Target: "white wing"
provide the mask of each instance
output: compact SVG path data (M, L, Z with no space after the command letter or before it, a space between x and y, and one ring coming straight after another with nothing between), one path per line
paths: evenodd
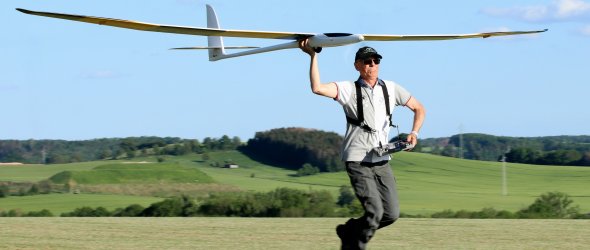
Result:
M108 18L77 15L33 11L17 8L18 11L28 14L69 20L110 26L144 31L170 33L203 36L218 36L231 37L254 38L279 39L296 40L307 38L317 34L311 33L285 32L265 31L239 30L235 30L193 27L164 25L125 20ZM548 31L547 30L529 31L497 32L466 34L432 35L394 35L364 34L362 35L366 41L415 41L438 40L463 39L470 38L486 38L496 36L503 36L527 34L538 33Z
M66 14L33 11L17 8L18 11L28 14L76 21L96 24L144 31L169 33L204 36L218 36L233 37L256 38L281 39L296 40L316 35L312 33L279 32L267 31L233 30L195 27L177 26L155 24L133 21L108 18Z
M375 35L369 34L363 35L366 41L416 41L439 40L464 39L473 38L485 38L499 36L504 36L517 35L539 33L547 31L547 29L542 30L532 31L520 31L498 32L475 33L471 34L452 34L430 35Z

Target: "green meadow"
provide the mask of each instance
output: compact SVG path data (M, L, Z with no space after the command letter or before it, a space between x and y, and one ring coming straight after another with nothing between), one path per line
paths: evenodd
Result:
M50 194L46 195L24 196L21 197L15 196L0 199L0 210L5 210L18 209L25 212L28 211L38 211L44 209L50 210L55 216L59 216L61 213L70 212L77 208L86 206L95 207L103 206L107 209L112 210L129 206L131 204L138 204L145 207L151 204L162 200L161 198L155 197L136 196L124 195L100 194Z
M402 212L409 214L428 214L446 209L459 210L463 209L477 211L486 207L492 207L498 210L516 211L529 205L542 193L557 191L569 194L582 211L590 211L590 194L587 190L590 180L590 168L580 167L546 166L507 163L507 179L508 195L502 195L502 166L500 162L473 161L418 153L400 153L395 155L391 163L397 180ZM243 160L245 167L238 169L224 169L202 166L198 168L220 182L230 185L237 185L244 189L258 191L268 191L280 186L305 189L323 189L332 191L336 198L340 186L349 184L346 173L326 173L303 177L292 177L295 172L261 165L248 159L236 152L211 154L213 159L222 160L227 157Z
M335 235L334 226L343 222L343 218L205 218L201 217L179 218L76 218L55 217L51 218L26 218L0 218L0 222L7 226L0 227L0 249L247 249L340 249L339 240ZM491 220L469 219L416 219L402 218L392 226L379 230L369 244L367 249L537 249L587 249L590 244L590 220L511 220L499 219Z
M138 158L131 161L101 161L73 164L0 166L0 181L35 182L50 179L57 183L67 183L79 192L0 198L0 210L17 209L24 212L49 209L56 215L84 206L96 207L101 206L111 210L134 204L146 206L173 194L203 195L212 192L254 191L263 192L285 187L307 190L328 190L336 197L341 185L349 185L346 173L326 173L304 177L294 177L295 172L257 162L236 151L210 153L206 162L200 154L166 158L164 162L158 164L155 158ZM39 218L16 217L0 219L1 224L10 226L0 227L0 249L340 249L334 229L345 218L218 218L202 217L180 218L85 218L51 217ZM582 212L590 212L590 194L587 189L590 178L590 168L508 164L508 196L502 196L501 163L464 160L417 153L401 153L395 155L392 165L398 182L402 211L407 214L428 214L448 209L477 211L486 207L502 210L516 211L532 203L537 196L545 192L557 191L569 194ZM583 220L431 219L402 218L392 226L379 230L369 245L369 249L585 249L590 243L590 220ZM239 164L238 170L214 167L227 161Z
M210 183L214 181L211 178L202 172L193 167L180 165L179 163L170 163L141 163L111 164L101 165L85 171L63 171L51 177L51 181L58 184L65 184L72 180L79 184L106 184L129 183Z
M6 210L16 208L26 211L49 209L56 214L66 211L70 211L83 204L88 206L121 207L135 203L145 205L162 199L171 194L202 195L209 192L244 191L257 191L264 192L284 187L306 190L327 190L337 197L340 186L349 185L346 173L326 173L303 177L294 177L295 172L257 162L236 151L208 153L209 159L203 160L201 155L189 155L177 157L167 157L164 162L158 164L155 158L135 158L132 164L124 161L100 161L83 163L44 165L0 166L0 181L38 181L51 178L58 183L65 183L71 180L82 190L80 194L57 194L2 198L0 202L0 209ZM581 167L543 166L507 163L507 173L508 195L502 195L502 163L467 160L417 153L396 153L391 163L397 180L402 212L406 214L429 214L447 209L477 211L487 207L514 212L529 205L542 193L558 191L569 194L581 212L590 212L590 194L587 189L590 182L590 168ZM239 164L239 169L214 168L215 163L222 165L226 160Z

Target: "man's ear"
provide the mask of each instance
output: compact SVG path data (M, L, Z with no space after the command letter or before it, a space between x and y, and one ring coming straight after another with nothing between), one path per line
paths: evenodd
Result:
M354 65L355 69L358 71L360 71L361 70L360 65L360 61L358 60L356 60L353 65Z

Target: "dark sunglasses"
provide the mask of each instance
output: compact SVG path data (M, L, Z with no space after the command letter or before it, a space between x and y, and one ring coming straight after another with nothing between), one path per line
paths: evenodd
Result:
M371 62L372 62L376 65L380 64L380 60L382 59L375 58L377 59L373 59L369 58L371 59L364 59L363 62L366 66L367 65L371 64Z

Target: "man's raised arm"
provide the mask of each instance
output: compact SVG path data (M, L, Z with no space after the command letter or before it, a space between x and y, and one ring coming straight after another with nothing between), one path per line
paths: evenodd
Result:
M308 44L307 39L299 41L299 46L301 50L310 55L311 62L310 63L310 77L311 89L313 93L331 98L336 98L338 93L337 85L333 82L325 84L322 84L320 80L320 76L317 59L317 54Z

